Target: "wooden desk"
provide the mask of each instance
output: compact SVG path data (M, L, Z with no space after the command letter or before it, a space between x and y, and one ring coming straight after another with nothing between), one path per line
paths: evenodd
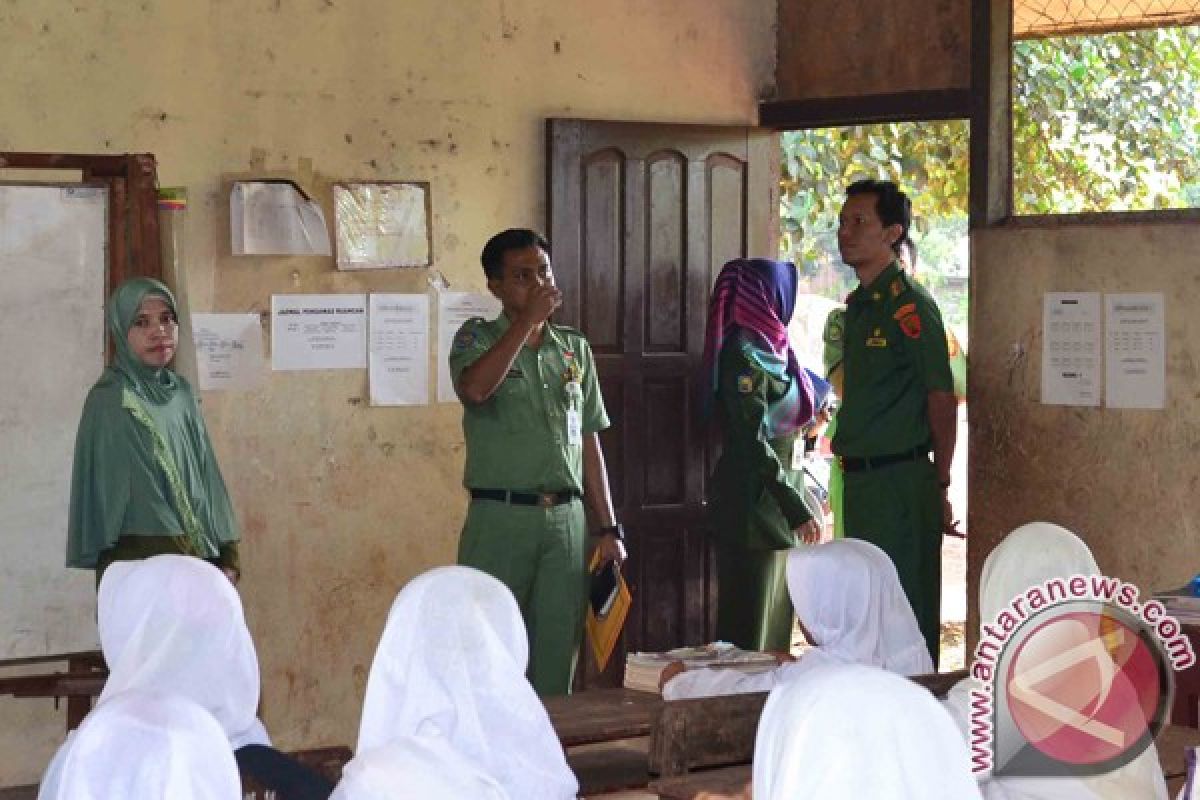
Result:
M29 698L67 698L66 731L77 727L90 710L94 700L101 692L109 674L99 651L85 651L44 657L15 659L0 661L0 669L66 662L67 672L59 671L0 678L0 695Z
M657 693L642 692L621 688L585 690L568 696L542 698L552 724L564 748L648 736L662 708L663 700Z
M704 791L732 795L737 795L752 778L752 767L748 764L725 768L713 769L656 780L649 784L649 789L663 800L692 800L699 793Z

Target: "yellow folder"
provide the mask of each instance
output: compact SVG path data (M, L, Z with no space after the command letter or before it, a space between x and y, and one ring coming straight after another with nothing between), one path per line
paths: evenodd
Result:
M586 631L596 663L601 671L605 669L619 638L632 601L632 597L623 575L618 570L617 581L617 595L610 608L603 616L597 617L589 602L587 610ZM598 549L589 566L589 572L593 571L600 565Z

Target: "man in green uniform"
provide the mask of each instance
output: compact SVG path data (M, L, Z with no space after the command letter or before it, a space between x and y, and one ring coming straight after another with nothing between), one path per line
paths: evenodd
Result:
M947 497L956 432L956 402L941 314L929 293L903 273L895 257L911 223L911 203L891 181L860 181L851 185L839 219L838 244L843 261L855 269L860 284L848 298L844 321L844 398L832 447L844 472L845 535L872 541L891 556L936 665L940 629L941 532L957 532Z
M586 499L597 527L601 562L625 560L622 527L616 524L598 432L609 427L590 346L579 331L547 321L562 300L555 284L546 239L530 229L510 229L497 234L485 245L481 258L490 291L502 302L503 312L491 322L476 317L463 324L456 336L448 359L456 390L464 406L463 422L467 453L464 483L472 497L459 545L458 562L489 573L508 585L520 605L530 639L529 679L540 695L569 694L584 620L586 516L582 500Z

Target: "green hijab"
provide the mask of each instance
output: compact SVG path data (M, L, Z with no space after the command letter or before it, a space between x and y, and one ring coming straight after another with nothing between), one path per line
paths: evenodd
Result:
M137 277L124 282L114 291L106 310L106 321L108 330L114 342L115 354L111 369L120 375L123 382L145 401L161 405L167 403L180 388L180 382L170 369L152 367L145 364L131 351L128 340L128 334L143 300L149 295L156 295L165 301L173 314L178 315L175 299L169 289L158 280L147 277Z
M113 294L106 309L107 326L114 340L115 357L87 396L76 439L68 530L68 566L94 567L100 554L116 545L119 538L131 536L174 537L181 551L206 558L217 558L221 547L240 539L239 530L195 394L187 381L167 368L148 367L133 354L126 337L142 301L148 294L162 297L174 312L174 298L163 283L149 278L135 278L122 284Z

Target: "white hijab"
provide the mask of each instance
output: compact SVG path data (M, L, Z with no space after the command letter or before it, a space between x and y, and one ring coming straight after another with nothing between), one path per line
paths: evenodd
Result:
M788 553L786 571L788 588L794 610L816 645L798 659L767 672L749 674L727 669L696 669L677 674L662 689L666 701L717 695L767 691L820 665L854 663L875 666L904 675L927 674L935 669L891 559L875 545L856 539L840 539L817 545L794 548Z
M795 800L800 797L827 800L977 800L980 795L970 771L967 749L950 718L928 691L895 674L874 667L828 663L807 672L771 691L758 726L753 765L753 797L757 800Z
M391 609L368 680L357 750L361 754L412 737L444 740L444 746L495 780L513 800L561 800L575 797L578 787L544 708L525 676L528 659L528 639L516 601L501 581L468 567L441 567L418 576L399 593Z
M797 617L814 640L815 648L804 655L798 664L808 661L810 667L827 660L876 666L903 676L934 672L933 663L891 559L875 545L859 539L840 539L814 546L795 548L788 555L786 571L789 592Z
M265 731L256 716L260 687L259 669L253 642L246 625L239 595L220 570L197 558L164 554L139 561L118 561L105 570L98 592L98 623L101 646L110 674L98 701L101 705L111 696L133 689L183 695L202 706L217 719L234 749L247 744L270 744Z
M355 758L344 767L342 778L329 800L491 800L511 800L509 796L495 780L453 750L445 739L438 737L412 736L396 740L368 751Z
M241 783L235 760L220 725L205 709L181 696L133 691L111 697L93 711L60 748L41 783L38 800L241 800Z
M1098 574L1100 570L1089 548L1077 535L1062 527L1048 522L1033 522L1018 527L996 546L986 559L981 574L979 598L981 625L990 624L1015 597L1033 586L1054 578ZM1075 778L1009 777L997 778L986 772L977 776L985 799L994 800L1166 800L1167 792L1155 746L1151 744L1149 748L1127 765L1104 775ZM970 740L970 690L979 686L971 677L957 683L943 702L966 740Z

